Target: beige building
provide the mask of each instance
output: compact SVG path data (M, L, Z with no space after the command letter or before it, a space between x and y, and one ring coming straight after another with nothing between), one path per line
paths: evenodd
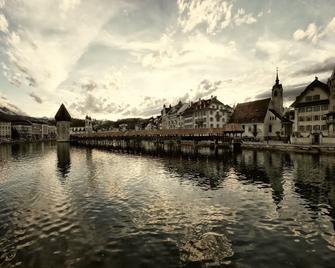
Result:
M195 103L191 103L189 107L182 113L182 124L183 128L222 128L229 120L232 113L232 108L229 106L224 104L220 101L214 95L210 98L205 100L201 99Z
M335 118L334 116L335 112L335 76L334 71L327 84L322 82L316 77L314 81L306 87L304 91L299 95L291 106L295 109L295 118L293 130L294 131L292 139L292 143L311 144L330 144L335 143L335 134L334 130Z
M7 140L5 141L11 140L11 122L9 121L1 120L0 123L0 141L3 140Z

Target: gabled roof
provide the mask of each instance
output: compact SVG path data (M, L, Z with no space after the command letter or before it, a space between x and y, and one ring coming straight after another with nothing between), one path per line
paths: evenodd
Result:
M55 120L58 121L71 121L71 117L69 113L64 105L65 104L62 104L59 109L55 116Z
M250 102L242 103L237 104L237 105L232 115L230 122L233 123L263 123L268 110L270 104L271 98L266 98L268 99L264 99Z
M328 94L330 94L330 90L327 84L324 83L318 80L317 76L314 81L308 85L305 89L296 99L292 105L291 103L291 107L296 107L309 90L314 90L314 88L319 88L323 90Z

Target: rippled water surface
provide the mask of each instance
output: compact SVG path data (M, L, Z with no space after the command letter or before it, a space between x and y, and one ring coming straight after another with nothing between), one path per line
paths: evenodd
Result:
M33 144L0 146L0 267L48 268L59 267L217 267L225 266L238 267L335 267L335 156L304 155L269 152L244 151L238 154L226 154L216 161L204 159L200 160L120 154L105 151L71 147L65 144L41 143Z

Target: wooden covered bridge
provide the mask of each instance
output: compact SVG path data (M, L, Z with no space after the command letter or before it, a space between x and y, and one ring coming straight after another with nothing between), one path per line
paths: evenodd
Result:
M186 129L173 129L151 130L141 130L137 131L133 130L125 131L109 131L88 133L76 134L71 135L71 142L75 144L82 145L106 148L106 149L127 150L141 151L149 148L152 151L179 152L181 151L183 146L192 147L192 151L196 154L199 148L208 147L216 152L218 148L227 147L235 149L240 147L242 134L244 131L239 124L227 124L222 128L208 128Z

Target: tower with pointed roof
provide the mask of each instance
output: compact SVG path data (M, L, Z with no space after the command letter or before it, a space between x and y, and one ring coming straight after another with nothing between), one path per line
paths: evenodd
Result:
M57 142L66 142L70 141L70 129L71 117L64 104L61 104L61 105L55 116L57 131Z
M278 73L278 69L277 67L276 74L276 80L274 85L272 89L272 94L271 101L272 107L275 111L281 115L283 115L283 88L281 83L280 85L280 82Z

